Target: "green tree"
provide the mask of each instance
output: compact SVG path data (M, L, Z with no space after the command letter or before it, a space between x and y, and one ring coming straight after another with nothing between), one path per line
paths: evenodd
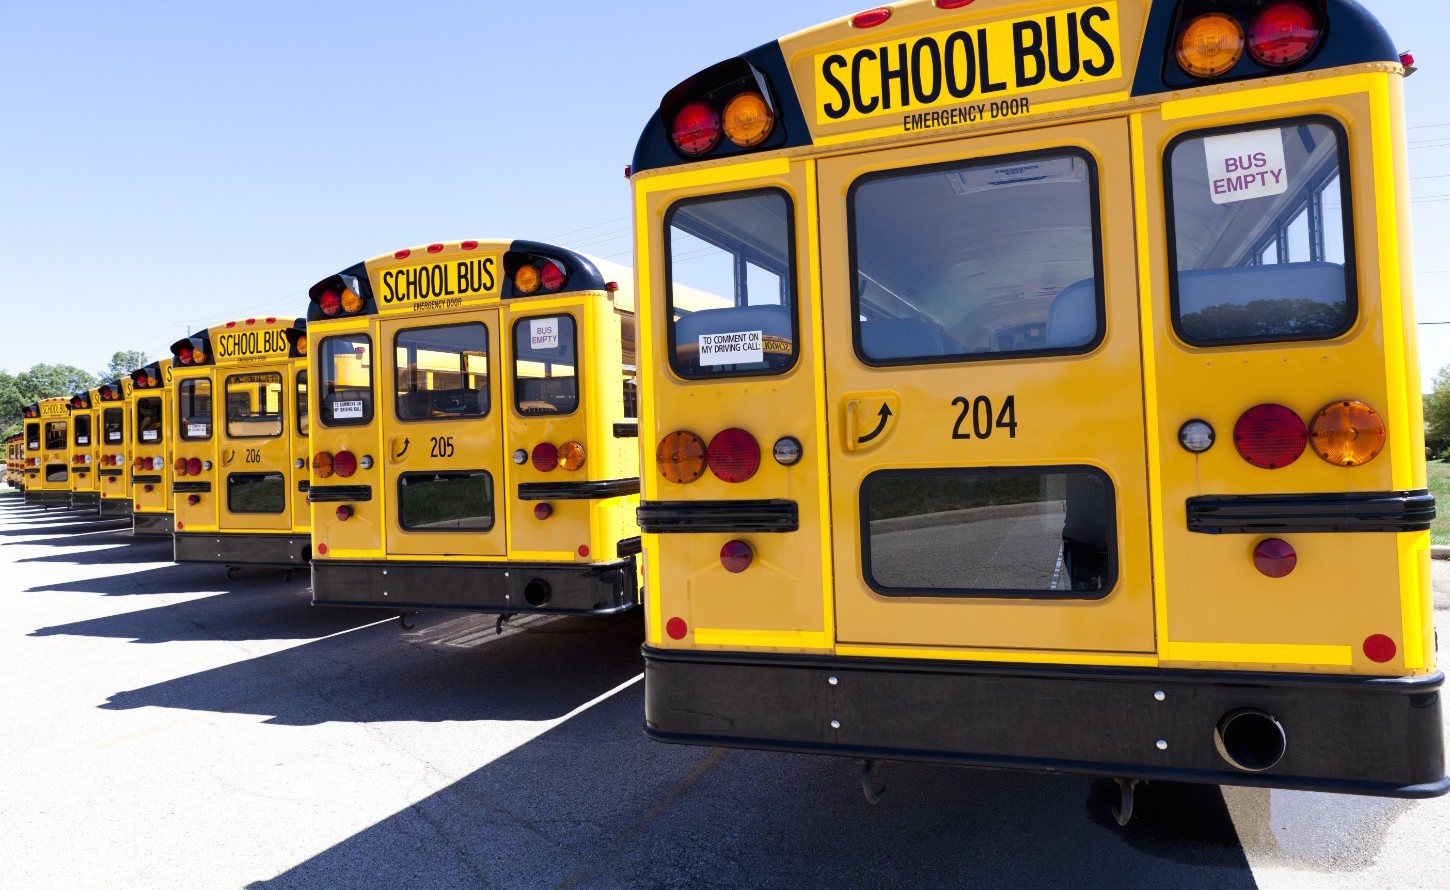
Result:
M1426 440L1432 455L1440 455L1450 448L1450 364L1440 370L1433 379L1432 390L1425 398L1424 409L1426 424Z
M148 363L146 353L138 350L117 351L111 359L108 366L100 372L100 382L108 382L129 375L133 370L143 367Z
M68 365L37 364L27 371L13 376L5 372L0 372L0 427L7 436L19 430L24 406L44 398L59 396L68 397L76 392L94 387L98 384L96 378L84 370Z

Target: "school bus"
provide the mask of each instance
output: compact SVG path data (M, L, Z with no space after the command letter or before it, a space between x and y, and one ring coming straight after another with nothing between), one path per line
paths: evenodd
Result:
M910 759L1095 774L1120 780L1125 818L1136 780L1169 779L1419 797L1447 791L1430 597L1429 522L1414 325L1402 84L1411 64L1367 11L1349 0L1055 0L911 0L823 24L702 70L667 93L640 138L632 169L641 348L660 360L641 363L647 733L663 741L850 755L867 761L868 798L877 759Z
M132 441L127 432L134 406L131 395L133 382L129 375L103 384L98 391L98 426L100 441L99 468L97 475L100 496L99 513L101 517L132 517L133 499L130 477L132 466Z
M636 606L638 455L634 416L632 292L605 277L596 261L561 247L533 242L466 240L405 249L358 264L311 287L309 313L312 437L313 602L418 610L457 610L507 615L530 612L608 614Z
M63 397L49 397L23 408L27 462L25 503L43 505L47 510L55 506L70 507L69 436L70 410L68 398Z
M7 463L5 479L6 484L13 488L22 489L24 485L24 440L22 434L18 433L7 438L6 442L7 450Z
M74 394L70 399L70 507L74 509L98 512L100 499L99 475L99 435L97 429L99 397L99 389L90 389Z
M172 536L174 529L174 518L170 488L171 482L172 438L167 432L167 419L174 396L172 358L153 362L131 373L132 389L132 522L133 534L139 536Z
M310 558L310 513L304 498L308 484L305 391L305 321L268 317L226 322L179 341L171 347L176 406L173 441L174 557L177 562L222 563L229 567L250 566L305 567Z

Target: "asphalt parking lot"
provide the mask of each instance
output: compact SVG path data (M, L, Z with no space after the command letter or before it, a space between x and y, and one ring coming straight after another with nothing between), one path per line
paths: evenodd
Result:
M0 488L0 713L0 746L6 757L0 825L0 887L994 887L1005 886L1326 887L1444 887L1450 863L1450 798L1419 802L1157 783L1141 791L1134 822L1120 830L1108 812L1116 793L1110 781L887 763L883 803L868 806L859 787L859 763L838 759L659 745L643 737L639 614L603 619L526 619L497 630L488 616L423 615L410 631L383 612L311 607L304 578L251 570L230 581L220 567L173 565L168 539L132 539L128 526L24 507L19 494ZM1450 562L1435 563L1436 627L1450 632Z

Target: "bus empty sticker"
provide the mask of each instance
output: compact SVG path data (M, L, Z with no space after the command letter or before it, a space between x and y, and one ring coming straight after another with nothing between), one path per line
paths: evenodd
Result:
M1211 199L1216 204L1226 204L1286 193L1289 185L1281 129L1271 129L1208 137L1204 140Z
M732 365L763 362L763 331L746 331L741 332L710 334L703 334L699 336L700 365L705 366Z
M530 338L529 342L532 349L558 349L560 344L559 323L558 318L549 318L545 319L531 319L529 323Z
M332 406L332 413L333 419L360 419L364 416L362 400L348 400L346 401L335 401Z

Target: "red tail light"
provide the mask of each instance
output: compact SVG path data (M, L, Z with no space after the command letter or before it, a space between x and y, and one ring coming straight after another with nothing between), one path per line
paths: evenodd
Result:
M203 469L201 459L193 457L187 461L187 474L193 476L199 476Z
M545 262L541 270L541 279L544 289L550 291L556 291L563 287L566 281L566 275L558 265L552 262Z
M342 478L349 478L356 472L358 465L357 458L352 452L344 450L339 452L333 457L332 468L336 475Z
M1233 436L1235 446L1241 456L1252 465L1266 469L1278 469L1293 463L1304 452L1308 439L1307 428L1300 417L1288 407L1275 404L1263 404L1250 409L1243 414L1236 423Z
M690 102L678 112L673 123L672 139L677 148L686 155L697 156L705 154L712 150L719 144L722 134L721 118L717 111L705 102Z
M319 308L325 316L331 317L335 316L340 312L342 307L341 298L339 294L333 291L327 291L320 296L319 301Z
M761 451L758 444L751 434L742 429L732 428L718 433L711 441L707 449L707 459L710 470L720 479L728 483L744 482L752 477L759 468Z
M532 465L541 472L551 472L558 466L559 460L557 447L550 443L539 443L533 450L531 456Z
M1249 30L1247 42L1250 54L1261 64L1270 67L1283 67L1295 64L1308 56L1317 43L1321 33L1320 25L1313 12L1300 3L1290 0L1272 5L1262 11Z
M354 509L348 505L341 505L336 508L335 515L338 521L346 521L354 515Z
M547 520L551 516L553 511L551 505L544 503L537 503L533 509L533 513L536 519L540 521Z
M753 560L753 550L746 542L738 540L732 540L723 545L719 555L723 567L730 573L740 573L745 571L751 564Z
M188 473L188 461L184 458L177 458L174 463L173 468L174 473L178 476L186 476Z

